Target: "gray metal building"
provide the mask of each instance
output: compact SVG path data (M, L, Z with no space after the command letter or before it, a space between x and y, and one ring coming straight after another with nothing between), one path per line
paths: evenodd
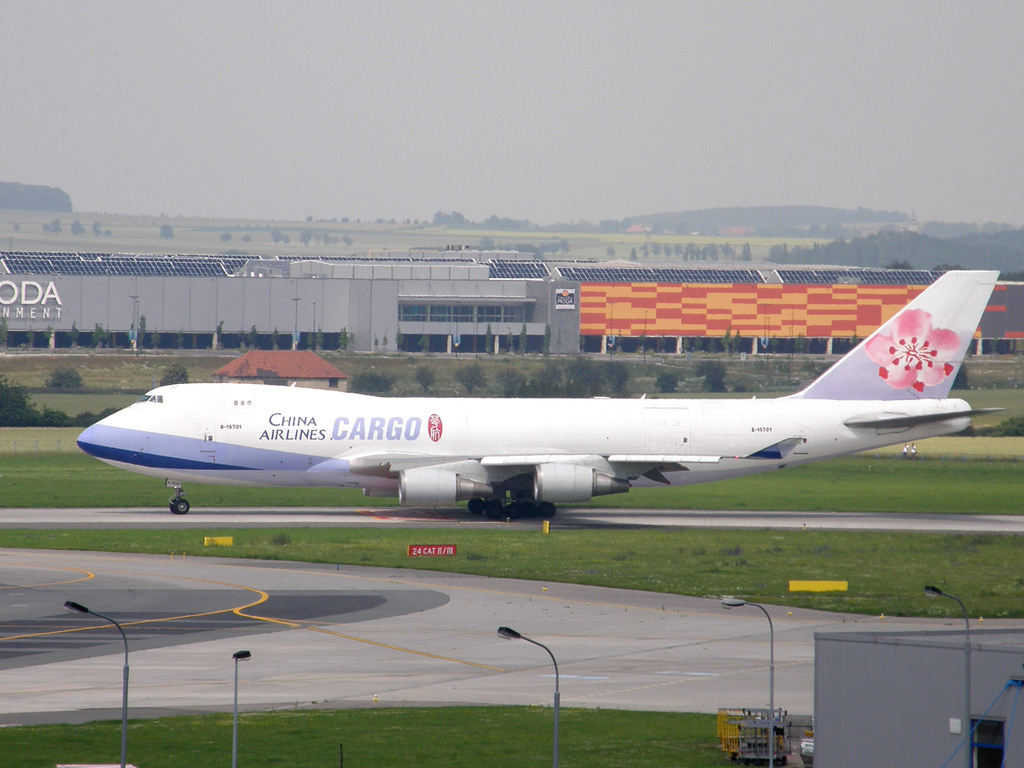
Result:
M449 252L379 252L349 259L326 261L275 258L94 254L0 254L0 319L11 333L47 333L55 345L63 346L73 326L86 334L99 325L108 332L125 333L137 327L143 315L148 333L210 336L202 345L217 344L215 335L277 332L298 339L312 332L335 333L346 330L351 350L396 350L400 334L435 351L484 351L485 338L497 348L511 335L517 342L525 326L528 349L541 352L548 329L552 353L579 351L579 310L575 303L555 309L555 292L569 283L555 279L535 259L512 252L453 251Z
M961 745L965 735L965 647L963 631L815 633L815 765L821 768L862 768L866 766L927 766L960 768L966 764ZM972 630L971 635L971 717L977 727L972 738L974 765L983 768L1006 766L1024 766L1024 711L1024 700L1017 701L1024 669L1024 630Z

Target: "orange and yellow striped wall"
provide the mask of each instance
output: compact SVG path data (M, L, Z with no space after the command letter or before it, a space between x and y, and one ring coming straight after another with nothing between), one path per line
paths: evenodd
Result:
M744 337L823 338L866 337L924 290L926 286L737 284L653 284L583 283L580 287L580 334L586 336L611 335L633 337L647 336L722 337L727 333Z

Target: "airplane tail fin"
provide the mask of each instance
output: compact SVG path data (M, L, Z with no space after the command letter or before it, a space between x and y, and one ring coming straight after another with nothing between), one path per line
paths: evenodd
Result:
M999 274L995 271L952 271L945 274L795 397L814 399L853 400L903 400L947 397L957 372L967 352Z

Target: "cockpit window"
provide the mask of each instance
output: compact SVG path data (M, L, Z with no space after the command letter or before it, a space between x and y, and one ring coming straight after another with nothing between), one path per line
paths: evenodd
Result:
M163 395L152 395L148 394L143 396L135 402L140 403L148 402L163 403Z

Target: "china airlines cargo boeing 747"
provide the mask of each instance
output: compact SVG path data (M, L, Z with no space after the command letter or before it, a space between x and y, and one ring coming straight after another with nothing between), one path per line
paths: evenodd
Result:
M403 506L444 507L469 499L469 511L495 518L555 514L555 505L583 502L594 496L627 492L633 486L683 485L732 478L963 430L976 412L963 399L946 399L997 280L998 272L960 271L947 273L804 390L778 399L722 400L697 399L645 400L572 399L382 398L351 393L242 384L188 384L155 388L138 402L85 430L77 441L82 450L114 466L164 479L176 492L169 505L174 514L188 513L182 483L361 488L367 496L397 496Z

